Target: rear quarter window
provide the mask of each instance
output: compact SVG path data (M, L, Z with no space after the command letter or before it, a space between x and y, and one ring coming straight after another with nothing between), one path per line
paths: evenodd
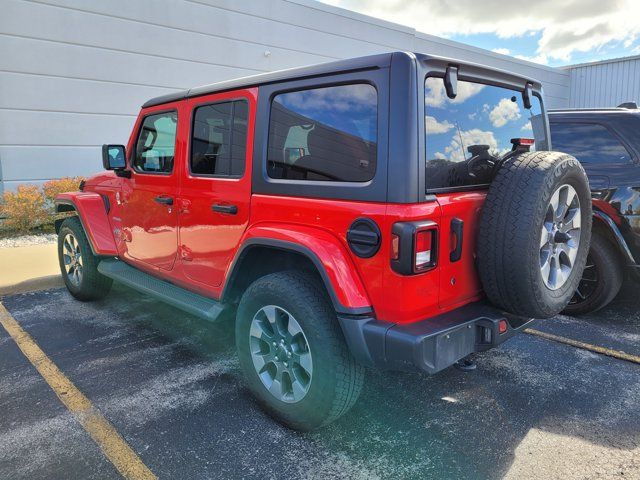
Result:
M268 141L267 174L272 179L345 182L368 182L374 177L377 163L377 91L371 84L356 84L331 86L277 94L271 102Z

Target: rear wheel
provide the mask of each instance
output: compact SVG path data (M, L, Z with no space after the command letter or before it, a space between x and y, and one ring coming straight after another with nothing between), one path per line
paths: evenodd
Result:
M323 287L310 275L300 272L291 271L271 274L257 280L245 291L238 308L236 324L236 343L241 366L252 392L269 412L281 422L293 429L307 431L330 423L348 411L358 398L363 382L364 370L351 356L338 324L334 310L323 291Z
M579 315L595 311L604 307L612 301L620 290L623 280L623 270L620 258L614 247L607 239L600 235L593 235L590 248L582 278L568 306L562 312L567 315Z
M97 267L99 260L93 253L81 223L78 217L69 217L62 222L58 236L58 253L61 272L65 285L71 294L76 298L83 301L87 301L100 299L107 295L112 285L112 280L98 272Z

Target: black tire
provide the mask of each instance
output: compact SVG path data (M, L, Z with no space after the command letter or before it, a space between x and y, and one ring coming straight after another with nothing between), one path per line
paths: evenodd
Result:
M250 285L243 295L238 308L236 323L236 344L240 362L250 390L271 415L290 428L302 431L307 431L327 425L348 411L355 403L360 393L364 377L364 368L356 362L350 353L337 320L335 312L322 287L310 274L296 271L288 271L271 274L260 278ZM313 370L306 395L294 403L284 401L271 394L257 373L250 350L250 330L253 319L262 308L271 305L284 309L294 317L304 333L313 362Z
M535 318L548 318L562 311L568 304L580 280L586 260L590 238L592 217L590 192L586 175L580 163L572 156L557 152L528 152L513 156L502 164L490 186L482 212L478 244L478 263L480 278L485 292L492 303L507 312L517 315ZM557 283L557 288L550 288L547 284L550 277L544 279L541 270L541 245L542 233L551 199L555 192L568 185L574 189L579 200L581 226L576 255L565 281Z
M77 216L66 218L62 223L58 235L58 254L61 273L65 284L70 293L77 299L83 301L89 301L103 299L109 292L112 284L112 280L99 273L97 269L99 258L94 255L83 228L82 224ZM81 274L79 281L70 274L65 266L64 243L69 234L76 239L82 261Z
M601 235L594 233L591 239L591 243L585 269L582 278L574 295L569 304L562 313L568 315L580 315L596 311L608 305L616 296L619 292L623 282L623 266L620 256L615 247L610 241Z

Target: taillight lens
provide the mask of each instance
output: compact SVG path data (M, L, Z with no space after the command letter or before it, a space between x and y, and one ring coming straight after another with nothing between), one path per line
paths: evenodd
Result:
M425 230L416 232L415 237L415 246L414 267L416 271L424 270L426 268L432 265L433 234L434 230Z
M398 260L399 256L399 247L400 239L398 235L394 234L392 234L391 241L391 259L394 260Z

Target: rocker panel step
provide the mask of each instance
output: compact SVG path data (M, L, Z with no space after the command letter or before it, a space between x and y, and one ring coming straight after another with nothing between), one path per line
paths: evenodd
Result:
M98 272L116 281L124 284L136 290L154 297L164 302L189 313L209 321L216 321L224 309L224 305L217 301L189 291L141 271L120 260L110 259L104 259L98 265Z

